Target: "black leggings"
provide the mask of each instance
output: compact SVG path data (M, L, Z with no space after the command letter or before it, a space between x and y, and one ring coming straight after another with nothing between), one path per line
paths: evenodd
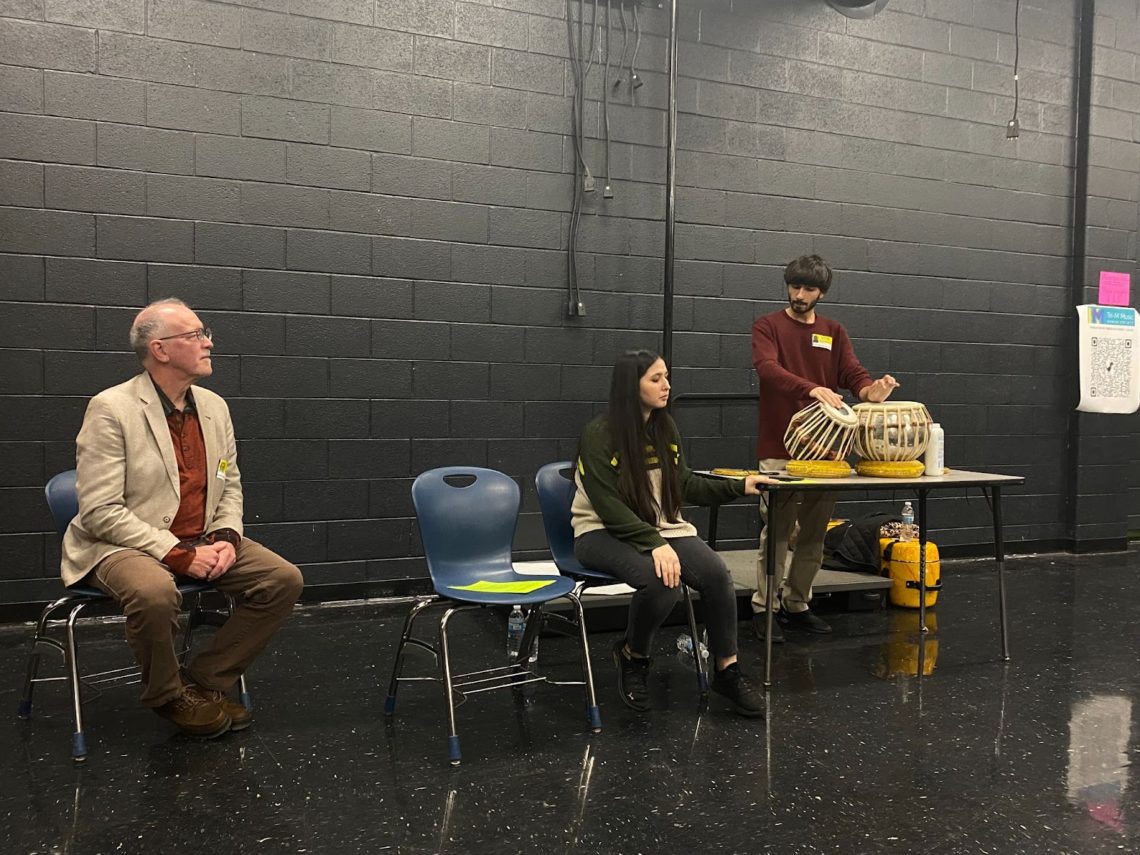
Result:
M575 555L586 568L608 573L637 590L631 599L626 636L627 643L633 652L643 655L651 654L654 635L673 608L682 598L682 587L669 588L656 576L652 554L640 552L602 528L575 538ZM668 538L680 560L682 582L701 592L711 654L719 658L726 658L737 654L737 605L733 583L723 560L698 537Z

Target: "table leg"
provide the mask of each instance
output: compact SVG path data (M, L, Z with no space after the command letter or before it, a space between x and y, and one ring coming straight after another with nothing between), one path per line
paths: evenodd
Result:
M992 510L995 548L995 558L997 566L998 578L999 606L1002 655L1003 661L1010 661L1008 640L1007 615L1004 576L1004 557L1003 524L1001 508L1001 486L993 485L992 490Z
M927 490L919 489L918 494L918 524L919 532L918 579L920 628L920 633L928 632L925 618L926 614L925 600L926 594L926 547L928 535L927 516ZM920 641L920 652L924 647L924 643Z
M773 607L775 576L774 524L776 511L776 492L768 489L766 495L767 506L766 521L767 535L766 539L765 562L766 578L765 619L766 623L765 644L764 687L768 688L772 685L771 676L771 670L773 615Z

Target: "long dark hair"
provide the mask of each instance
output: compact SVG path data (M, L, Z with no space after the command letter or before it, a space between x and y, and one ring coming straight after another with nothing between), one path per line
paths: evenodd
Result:
M670 442L676 430L671 416L663 409L653 409L647 421L643 418L639 382L651 366L662 357L649 350L630 350L622 354L615 363L612 374L609 400L608 423L612 447L617 456L619 472L619 492L624 502L645 522L655 526L658 520L657 505L652 494L646 461L647 447L652 447L661 469L661 514L668 522L678 522L680 518L681 492Z

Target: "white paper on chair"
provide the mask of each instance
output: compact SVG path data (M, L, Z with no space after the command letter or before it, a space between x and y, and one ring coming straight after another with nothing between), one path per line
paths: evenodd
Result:
M517 574L530 576L555 576L560 575L557 567L553 561L529 561L527 562L513 562L513 568ZM582 593L592 595L618 595L634 593L635 589L623 583L610 584L612 585L591 586L584 589Z
M587 587L583 591L583 595L595 595L610 596L635 593L635 589L630 586L623 583L616 583L616 584Z
M559 570L553 561L528 561L526 562L513 562L512 565L515 572L520 575L539 576L560 576Z
M1093 305L1076 306L1079 322L1079 368L1081 397L1077 409L1082 412L1123 414L1136 412L1140 405L1140 341L1138 336L1137 313L1134 308Z

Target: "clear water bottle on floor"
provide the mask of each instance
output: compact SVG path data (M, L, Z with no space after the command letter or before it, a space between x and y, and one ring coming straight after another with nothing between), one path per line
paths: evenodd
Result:
M905 541L911 541L916 539L914 520L914 511L911 501L906 501L903 506L900 514L902 521L902 528L900 536L900 540Z
M515 604L510 611L507 622L507 652L508 660L513 663L520 652L526 624L526 617L520 605Z
M693 644L691 636L686 633L682 633L677 638L676 645L678 650L688 656L692 656ZM699 650L702 659L708 659L709 653L706 643L702 640L699 644Z

